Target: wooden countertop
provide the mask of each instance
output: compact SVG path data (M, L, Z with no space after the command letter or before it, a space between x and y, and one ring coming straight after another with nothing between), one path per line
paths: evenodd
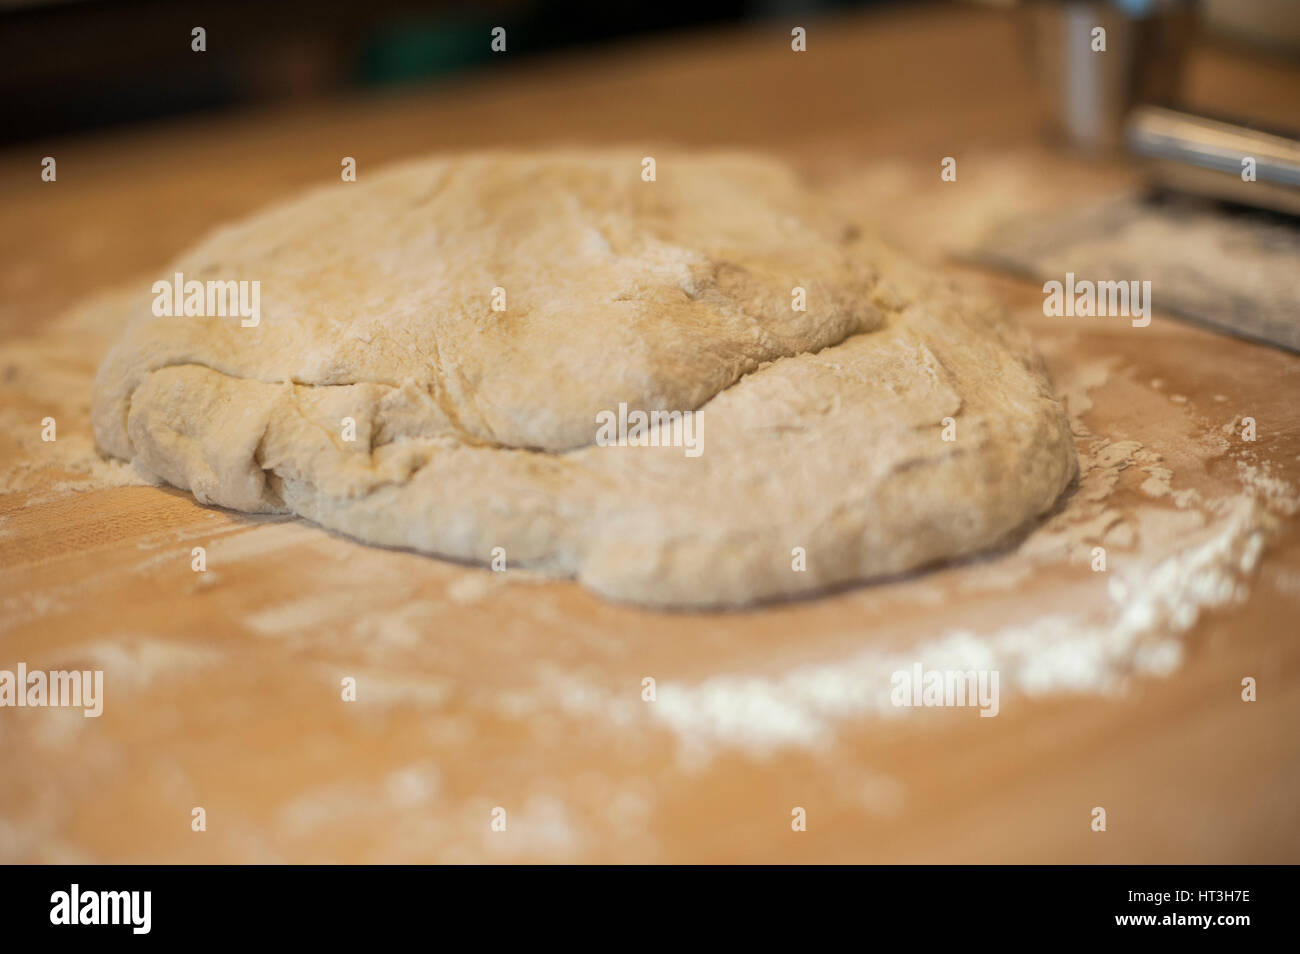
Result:
M923 258L943 258L946 201L917 169L957 155L976 190L1015 169L1042 169L1026 190L1087 196L1128 181L1125 167L1059 162L1040 146L1012 24L999 12L942 7L809 22L808 54L789 53L789 23L669 38L552 61L509 61L434 90L195 120L16 149L0 155L0 455L11 486L0 498L0 668L103 668L108 689L99 720L72 711L0 709L0 861L484 861L1296 862L1300 856L1300 642L1300 528L1285 514L1237 600L1209 608L1175 644L1180 659L1162 678L1136 671L1107 693L1006 693L997 719L963 710L878 714L827 684L862 673L864 653L908 651L951 630L987 631L1106 598L1086 566L1031 559L1023 548L900 581L734 614L660 614L604 603L574 584L488 571L361 545L301 521L206 509L175 489L104 485L105 464L89 476L75 461L89 444L89 383L111 329L71 334L55 320L78 299L149 275L215 225L337 175L340 156L356 156L360 175L396 158L472 146L622 142L751 147L783 155L860 206L865 219ZM1300 483L1300 359L1158 317L1144 336L1035 318L1042 292L1033 284L956 267L953 279L999 299L1031 326L1087 440L1136 441L1169 463L1174 489L1227 500L1244 460L1234 448L1207 462L1183 452L1246 408L1262 425L1250 458L1281 483ZM1206 47L1192 59L1193 105L1278 122L1300 116L1300 74L1287 66ZM1114 562L1142 554L1156 507L1136 465L1119 473L1111 502L1138 542L1111 547ZM47 413L58 418L58 442L32 441ZM59 159L57 184L38 181L43 155ZM207 547L208 572L191 572L191 547ZM1242 677L1258 678L1258 702L1240 701ZM358 702L339 700L344 676L358 680ZM645 676L657 679L660 702L640 701ZM807 809L807 832L791 831L792 807ZM1096 805L1108 810L1107 832L1089 828ZM490 830L494 807L507 809L507 831ZM207 831L190 830L195 805L206 809ZM1109 376L1090 390L1085 371L1101 367Z

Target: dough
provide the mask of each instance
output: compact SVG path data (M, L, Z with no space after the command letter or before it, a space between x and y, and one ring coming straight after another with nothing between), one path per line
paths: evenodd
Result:
M666 607L732 607L899 573L994 546L1052 507L1077 470L1067 419L1028 340L998 309L957 294L862 236L777 162L741 154L658 153L655 181L643 181L641 155L613 152L480 154L420 161L326 187L215 233L167 269L190 280L260 281L260 322L248 328L236 317L154 317L154 291L142 292L97 377L93 421L100 446L210 503L250 512L293 512L361 540L485 563L502 547L506 563L573 577L607 597ZM681 446L600 446L597 416L615 414L625 410L694 412L699 454Z

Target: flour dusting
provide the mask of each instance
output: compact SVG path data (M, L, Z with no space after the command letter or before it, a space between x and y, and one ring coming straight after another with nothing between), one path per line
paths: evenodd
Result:
M1300 503L1297 487L1271 474L1267 466L1238 459L1239 490L1207 500L1194 488L1177 488L1174 470L1138 440L1113 441L1092 434L1082 419L1093 404L1087 392L1108 382L1108 361L1078 367L1062 384L1082 465L1079 484L1067 505L1000 561L1002 576L1028 572L1024 563L1085 565L1102 543L1112 550L1103 600L1086 600L1081 607L981 630L958 627L901 652L866 650L845 658L801 666L776 676L724 674L695 683L663 686L652 714L678 737L686 765L707 761L717 749L736 747L760 757L793 745L813 750L833 745L838 723L863 716L915 718L915 710L895 708L890 699L892 674L918 663L930 670L999 670L1004 694L1031 697L1060 692L1108 694L1124 691L1134 677L1168 677L1184 659L1183 637L1206 611L1246 599L1249 579L1268 543ZM1142 476L1132 483L1152 504L1139 506L1131 523L1110 501L1129 468ZM1231 446L1211 437L1201 448L1208 458L1226 453Z
M530 719L554 709L625 735L646 718L676 738L686 764L701 764L728 747L760 757L788 747L824 751L850 719L922 717L890 703L891 675L918 662L928 669L995 669L1001 673L1004 711L1023 699L1052 693L1121 693L1137 678L1162 678L1175 671L1185 656L1184 637L1205 612L1245 599L1262 553L1287 519L1300 512L1298 489L1239 437L1243 417L1214 406L1210 423L1162 444L1144 434L1094 434L1087 423L1097 388L1120 386L1135 400L1159 401L1191 422L1196 402L1166 392L1162 379L1132 380L1108 359L1057 363L1068 369L1056 382L1066 405L1080 463L1079 480L1064 505L1008 551L947 571L947 591L931 580L904 591L939 614L954 595L1005 599L1045 570L1063 571L1068 581L1050 613L1002 613L995 621L942 623L930 635L890 649L860 648L775 671L744 672L715 667L715 674L662 680L655 704L597 686L578 672L558 672L539 665L534 685L492 695L498 717ZM90 432L88 398L93 362L66 331L6 348L1 386L8 389L0 424L18 450L0 463L0 492L26 493L28 506L70 493L155 483L155 478L97 454ZM433 590L375 610L342 628L330 624L351 617L353 595L343 589L302 592L282 601L248 608L240 623L251 633L301 646L328 646L381 667L362 674L375 703L441 709L455 684L383 669L391 654L413 652L431 638L427 623L449 608L479 608L496 600L505 583L541 578L510 573L450 569ZM347 563L351 545L308 524L265 516L206 533L213 566L277 559L294 547ZM94 644L88 654L116 670L134 666L146 684L160 671L212 664L207 656L142 641L121 650ZM74 594L51 590L6 596L1 630L64 610ZM1198 465L1227 459L1235 475L1235 487L1213 492L1184 478ZM162 539L139 543L140 549L160 549L134 569L143 573L175 561L180 549ZM114 335L111 307L72 319L104 338ZM569 839L562 814L542 805L537 811L555 844ZM42 442L39 424L45 415L58 418L58 440ZM328 686L337 685L337 668L321 667L317 675ZM1090 570L1099 547L1106 551L1105 573ZM13 533L8 516L0 524L0 539ZM416 790L408 779L396 781L398 791Z

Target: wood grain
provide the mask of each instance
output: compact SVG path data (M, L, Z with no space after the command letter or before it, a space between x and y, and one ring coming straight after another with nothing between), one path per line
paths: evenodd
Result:
M916 577L736 614L667 614L604 603L574 584L487 571L359 544L301 521L206 509L176 490L138 486L69 491L85 475L32 437L45 413L57 413L64 448L88 441L89 382L111 329L70 334L57 317L83 296L144 279L213 226L337 174L340 156L357 156L361 176L386 161L438 149L562 142L621 142L748 146L783 155L860 206L864 218L923 257L943 258L948 199L927 171L954 154L971 189L993 188L1014 153L1044 196L1076 200L1129 182L1123 165L1074 165L1039 148L1030 89L1010 21L981 9L931 8L809 24L809 53L790 54L787 23L653 41L487 72L418 92L200 119L11 151L0 158L0 326L5 336L0 454L28 468L0 502L0 667L103 668L109 689L101 719L61 710L0 709L0 861L495 861L1294 862L1300 859L1300 644L1300 533L1292 519L1273 537L1244 599L1206 613L1181 641L1182 663L1163 679L1135 674L1107 694L1009 694L995 720L964 711L829 714L809 740L758 747L701 719L675 727L640 700L642 678L653 675L663 698L715 684L785 686L791 672L834 672L867 651L903 653L953 627L994 630L1008 620L1106 600L1103 579L1070 562L1030 563L1016 549ZM1213 498L1237 487L1236 452L1204 462L1183 450L1245 409L1263 423L1254 453L1280 481L1300 482L1300 360L1158 317L1143 336L1104 323L1063 327L1041 317L1036 286L957 267L952 280L996 298L1027 321L1059 383L1102 361L1111 371L1078 419L1094 436L1139 441L1171 462L1176 486ZM1300 114L1300 74L1284 65L1201 48L1191 64L1193 104L1278 121ZM1151 506L1132 467L1115 488L1115 505L1132 518ZM871 175L891 163L904 170L888 204ZM58 183L38 182L40 156L58 157ZM1240 701L1240 680L1258 678L1259 702ZM342 677L358 679L358 702L339 701ZM1094 805L1108 808L1108 832L1089 830ZM208 572L191 572L191 547L207 548ZM807 808L808 832L791 832L791 807ZM489 830L493 807L508 808L508 832ZM190 831L192 807L206 808L207 832ZM929 210L925 230L904 222L910 208Z

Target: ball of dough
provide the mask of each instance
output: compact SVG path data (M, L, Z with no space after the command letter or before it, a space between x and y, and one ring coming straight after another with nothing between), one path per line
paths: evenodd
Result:
M658 153L654 181L643 180L641 157L628 151L475 154L419 161L325 188L216 232L166 270L165 281L258 283L258 318L155 315L158 292L143 290L95 381L94 422L99 445L211 503L249 512L292 512L363 541L486 563L500 546L509 564L569 576L611 598L664 607L730 607L888 576L995 546L1051 507L1077 471L1068 422L1029 340L998 309L954 292L864 236L778 162L744 154ZM660 412L652 429L622 426L637 413Z

